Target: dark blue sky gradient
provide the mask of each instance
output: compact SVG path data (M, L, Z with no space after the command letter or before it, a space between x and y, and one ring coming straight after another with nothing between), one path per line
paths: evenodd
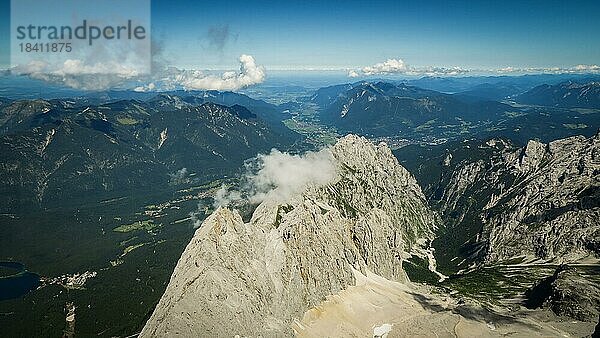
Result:
M600 19L600 1L368 1L178 1L156 0L152 2L153 36L162 48L164 57L169 64L193 68L229 68L236 65L240 54L254 55L257 62L269 68L354 68L372 64L391 58L400 58L412 66L459 66L467 68L534 67L568 67L580 64L600 64ZM0 0L0 47L0 64L7 64L8 12L7 0ZM207 36L208 29L228 27L230 34L222 50L216 49Z

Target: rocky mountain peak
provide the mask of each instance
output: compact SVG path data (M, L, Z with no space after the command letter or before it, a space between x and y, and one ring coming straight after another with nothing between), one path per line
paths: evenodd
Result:
M534 170L538 167L544 156L546 152L547 145L536 140L529 140L526 146L522 150L519 163L520 167L523 172L526 172Z
M301 317L305 311L323 301L327 297L355 284L355 270L365 274L370 271L393 281L403 281L407 279L402 267L402 260L412 252L417 255L426 249L421 246L431 235L436 222L415 180L397 161L385 144L376 146L363 138L351 135L343 138L330 149L339 171L339 176L333 182L320 186L312 185L286 203L269 198L259 205L248 223L244 222L237 211L224 208L217 209L199 228L179 260L166 291L141 336L161 336L175 334L202 336L209 333L215 336L237 334L244 336L271 335L291 335L293 321Z

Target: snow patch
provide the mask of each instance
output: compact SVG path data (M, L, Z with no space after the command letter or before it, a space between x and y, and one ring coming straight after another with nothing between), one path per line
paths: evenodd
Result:
M373 330L373 337L376 338L386 338L391 331L393 326L394 325L385 323L380 326L375 327Z
M158 146L158 149L160 149L168 137L168 128L165 128L160 134L160 138Z

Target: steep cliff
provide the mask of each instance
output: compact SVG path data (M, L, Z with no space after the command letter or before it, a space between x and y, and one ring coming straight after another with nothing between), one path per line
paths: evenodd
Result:
M493 196L485 208L487 214L484 219L486 223L484 234L489 233L489 245L486 255L486 261L496 261L524 255L530 258L538 258L563 262L576 261L591 255L600 254L600 134L588 139L581 137L575 137L554 141L547 144L531 141L519 152L507 157L507 163L517 178L516 184Z
M425 244L432 239L435 226L435 218L414 178L401 166L385 145L374 146L365 139L349 135L329 149L339 172L337 180L322 186L311 186L290 201L266 200L258 206L249 222L245 223L237 212L220 207L201 225L179 260L166 291L143 331L142 336L167 336L177 334L192 336L224 336L291 335L293 320L301 318L305 311L325 300L326 296L337 293L356 283L354 270L364 274L370 271L392 281L405 281L407 278L402 268L402 260L412 253L426 255Z
M492 140L482 144L467 143L449 152L442 165L441 178L438 188L438 206L446 224L445 230L440 233L440 247L443 239L447 256L441 259L446 262L461 254L467 261L459 268L465 268L468 261L494 263L519 257L529 261L537 260L558 263L574 262L600 255L600 134L590 138L579 136L554 141L547 144L530 140L525 147L519 148L504 140ZM434 192L432 200L436 199Z
M281 199L282 194L272 194L255 209L250 220L245 222L237 211L221 207L211 214L199 228L178 262L167 289L141 334L142 337L185 336L204 337L259 336L268 337L295 336L304 337L333 336L386 336L497 337L513 334L524 337L543 336L581 336L593 331L594 322L573 326L545 309L529 310L517 307L490 309L475 298L456 299L442 290L411 283L404 272L403 264L412 254L429 260L429 268L436 269L429 246L437 229L437 217L426 205L424 196L414 178L399 164L385 145L374 146L363 138L348 135L328 150L337 170L336 178L325 184L311 185L290 198ZM499 203L514 203L511 199L526 195L528 183L546 179L547 169L540 171L542 166L554 163L553 168L564 166L570 168L568 158L574 149L587 169L585 153L594 147L596 141L576 138L559 147L532 142L526 149L518 150L505 142L487 144L501 155L493 158L491 168L504 168L505 171L491 170L485 162L466 165L458 163L460 176L452 176L444 197L444 214L462 206L461 198L485 177L512 177L516 186L504 180L501 186L490 185L485 205L478 211L485 215ZM563 193L587 187L591 182L579 170L576 178L565 175L561 182L568 182ZM527 254L527 241L515 242L492 242L495 248L517 245ZM525 208L532 208L542 202L531 196L522 202ZM449 166L461 156L450 156L445 165ZM541 200L560 199L552 194L545 194ZM567 146L588 141L587 146ZM516 195L508 193L521 186ZM491 226L486 222L481 234ZM455 286L455 282L440 285Z

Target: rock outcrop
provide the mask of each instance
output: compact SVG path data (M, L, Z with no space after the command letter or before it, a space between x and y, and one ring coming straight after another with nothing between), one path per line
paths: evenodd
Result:
M330 149L339 170L339 179L324 186L312 186L289 201L266 200L258 206L249 222L245 223L236 211L220 208L207 218L197 231L178 262L166 291L142 332L141 337L182 335L189 336L266 336L291 335L294 321L302 318L304 312L323 301L329 295L335 294L355 284L355 270L366 275L367 270L392 281L407 281L401 261L412 252L419 254L426 250L422 245L432 239L436 220L414 178L401 166L385 145L374 146L365 139L350 135L341 140Z
M444 189L440 210L455 231L471 231L468 245L475 260L491 263L524 256L528 261L538 259L560 263L577 261L600 253L600 134L590 138L579 136L554 141L546 144L530 140L524 148L519 149L504 141L495 140L479 146L479 157L465 160L453 167Z
M542 307L549 308L556 314L562 316L567 316L576 320L584 322L595 322L598 318L600 314L600 288L597 283L582 275L576 267L560 266L552 276L546 278L538 283L528 291L528 306L533 308Z

